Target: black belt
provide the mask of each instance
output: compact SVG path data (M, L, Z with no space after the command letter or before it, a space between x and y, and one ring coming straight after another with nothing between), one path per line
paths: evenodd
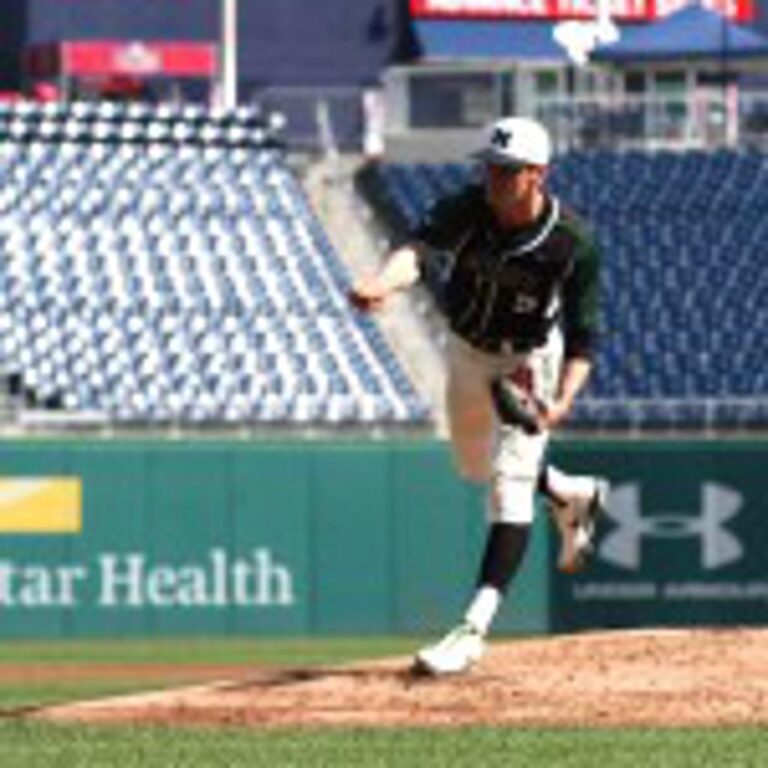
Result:
M484 352L492 354L527 354L546 344L551 330L560 319L560 313L556 312L553 316L545 319L538 329L527 338L475 338L464 334L452 326L452 330L470 345Z
M527 354L531 352L535 349L542 346L546 342L539 340L501 339L465 339L468 343L475 348L490 354Z

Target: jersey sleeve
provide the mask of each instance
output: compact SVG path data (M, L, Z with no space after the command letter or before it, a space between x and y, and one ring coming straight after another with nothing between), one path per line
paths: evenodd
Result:
M475 200L478 190L473 187L467 187L454 194L441 198L429 209L424 217L411 233L411 239L417 242L426 250L448 250L453 248L467 227L468 223L468 216Z
M583 357L590 358L594 351L598 333L600 250L592 236L581 230L577 235L577 241L574 266L564 285L563 302L565 345L565 358Z
M441 198L428 212L411 234L410 241L416 248L419 255L419 272L422 283L433 296L439 307L444 304L447 287L453 268L457 247L472 224L477 208L478 195L483 193L477 188L471 185L451 195Z

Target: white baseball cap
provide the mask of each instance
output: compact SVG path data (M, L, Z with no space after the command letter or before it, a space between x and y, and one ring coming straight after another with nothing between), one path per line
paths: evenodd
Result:
M528 165L547 166L551 159L552 151L550 137L543 125L533 119L520 117L507 117L494 122L488 131L485 146L471 155L474 159L489 164L519 167Z

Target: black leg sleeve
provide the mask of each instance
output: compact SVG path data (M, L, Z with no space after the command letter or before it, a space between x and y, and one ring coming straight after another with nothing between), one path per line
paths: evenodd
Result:
M486 543L485 550L478 578L478 587L491 586L495 588L501 593L505 593L512 579L517 572L523 560L530 533L530 526L507 523L495 523L490 527Z

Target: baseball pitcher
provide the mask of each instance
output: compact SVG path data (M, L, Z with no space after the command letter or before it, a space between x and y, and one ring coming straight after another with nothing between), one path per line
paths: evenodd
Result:
M596 517L604 503L608 484L600 478L567 475L544 462L549 433L565 420L590 374L597 325L599 256L597 247L577 216L547 190L546 181L552 146L545 128L533 120L511 116L492 125L483 148L475 156L483 169L483 181L437 203L410 241L394 250L378 274L359 280L350 291L351 302L364 312L380 309L391 294L409 287L427 274L441 273L440 305L449 325L447 404L452 445L458 470L466 480L488 484L489 529L475 593L460 624L441 641L418 652L414 670L433 675L463 672L481 657L490 625L524 556L535 509L535 492L543 492L563 538L558 566L565 571L579 570L592 544Z

